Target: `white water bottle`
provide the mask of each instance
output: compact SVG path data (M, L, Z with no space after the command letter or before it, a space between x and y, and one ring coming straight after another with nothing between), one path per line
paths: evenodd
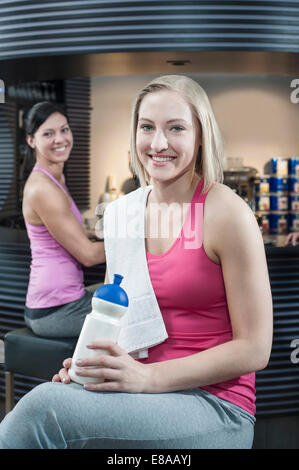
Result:
M72 364L68 372L71 380L82 385L87 382L102 382L99 378L79 376L75 373L77 360L83 358L90 357L102 353L107 354L107 351L89 349L85 346L92 341L99 340L109 340L117 342L121 327L120 322L122 317L126 311L129 303L127 294L120 286L123 276L115 273L113 284L106 284L98 288L95 292L92 299L92 311L86 316L72 359Z

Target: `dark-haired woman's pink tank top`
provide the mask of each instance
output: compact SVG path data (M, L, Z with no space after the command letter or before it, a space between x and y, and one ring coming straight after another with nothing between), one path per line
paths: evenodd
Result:
M180 235L168 251L160 255L147 254L147 260L151 280L161 311L169 337L166 341L149 349L149 357L139 361L145 363L163 361L186 356L200 352L231 340L233 336L221 266L211 261L205 252L202 242L203 215L205 199L208 192L201 194L203 186L202 179L196 189L187 213ZM255 411L255 374L251 373L246 375L202 388L220 398L224 399L237 405L254 415Z
M25 220L26 229L30 242L32 260L31 265L29 282L26 299L26 307L31 308L46 308L58 306L80 299L85 293L85 288L83 282L83 272L80 263L52 237L47 228L43 225L32 225ZM67 193L63 186L46 170L40 167L35 166L32 171L40 171L47 175L63 192ZM74 201L72 199L71 210L81 225L82 223L82 217Z

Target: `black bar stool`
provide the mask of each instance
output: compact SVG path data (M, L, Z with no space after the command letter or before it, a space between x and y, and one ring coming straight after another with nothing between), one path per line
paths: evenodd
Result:
M77 342L78 337L70 338L45 338L37 336L27 328L22 328L7 332L4 338L5 356L5 410L6 414L14 407L14 374L17 373L25 376L37 378L45 380L51 380L54 374L61 369L63 360L72 356Z

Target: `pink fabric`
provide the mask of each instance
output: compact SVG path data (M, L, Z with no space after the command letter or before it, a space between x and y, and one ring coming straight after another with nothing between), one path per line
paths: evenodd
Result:
M80 263L54 239L45 226L32 225L25 220L26 228L30 242L32 259L29 282L26 299L26 306L29 308L47 308L65 304L77 300L83 296L85 292L85 288L83 282L83 273ZM49 177L60 189L66 193L65 189L58 182L49 172L42 168L34 166L33 171L41 171ZM82 218L79 210L72 199L71 209L78 221L82 224Z
M149 358L140 360L143 364L169 360L190 355L232 340L232 330L227 303L224 282L221 267L209 259L201 243L202 239L203 207L207 193L202 195L203 180L201 180L196 189L185 219L180 235L168 251L160 256L147 253L147 260L151 280L161 311L169 337L166 341L149 349ZM254 415L255 411L255 374L251 373L225 382L203 387L207 391L219 397L237 405ZM194 238L188 239L195 228Z

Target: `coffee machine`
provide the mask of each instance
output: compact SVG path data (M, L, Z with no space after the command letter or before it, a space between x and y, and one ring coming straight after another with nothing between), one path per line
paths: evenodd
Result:
M253 211L255 211L255 182L258 172L255 168L251 167L243 166L243 162L241 158L226 158L224 168L224 184L231 188L234 191L250 206Z

